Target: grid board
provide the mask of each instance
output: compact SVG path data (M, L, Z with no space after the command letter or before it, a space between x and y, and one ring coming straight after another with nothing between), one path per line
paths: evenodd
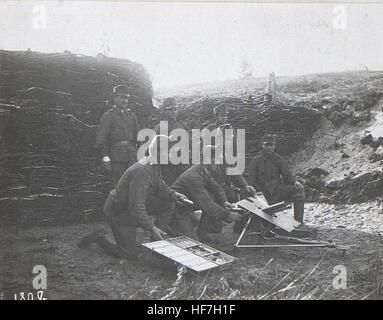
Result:
M194 271L199 272L215 268L232 263L235 259L235 258L223 252L192 239L185 236L184 236L142 244L143 246L176 262L181 264Z

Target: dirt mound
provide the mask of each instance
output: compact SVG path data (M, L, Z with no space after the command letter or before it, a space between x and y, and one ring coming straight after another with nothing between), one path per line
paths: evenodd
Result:
M356 126L351 124L345 124L338 128L334 127L329 121L324 120L319 131L315 135L301 150L290 159L299 178L303 180L306 187L308 200L331 203L360 203L383 195L383 177L382 170L383 166L381 148L381 144L383 140L383 116L382 111L383 99L380 99L376 105L370 109L371 119Z

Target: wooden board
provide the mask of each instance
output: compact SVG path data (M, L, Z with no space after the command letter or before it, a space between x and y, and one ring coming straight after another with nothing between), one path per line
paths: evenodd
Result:
M290 232L296 228L296 227L301 224L297 221L290 215L291 209L289 209L274 213L271 215L266 213L261 210L261 208L265 208L264 202L259 199L250 198L241 200L236 203L238 206L271 223L288 232Z
M201 243L193 239L183 236L179 237L142 244L146 247L188 268L194 271L199 272L215 268L232 263L235 259L235 258L227 254L216 249Z

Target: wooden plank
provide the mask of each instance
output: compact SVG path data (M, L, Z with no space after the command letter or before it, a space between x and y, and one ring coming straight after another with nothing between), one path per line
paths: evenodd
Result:
M301 224L288 214L288 210L281 211L273 214L273 215L268 214L262 211L257 205L257 203L245 199L238 201L237 204L238 206L273 224L286 231L290 232L296 228L296 227Z

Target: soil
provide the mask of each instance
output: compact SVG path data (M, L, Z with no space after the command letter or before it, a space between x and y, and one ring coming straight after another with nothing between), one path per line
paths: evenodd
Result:
M44 292L44 297L51 299L159 299L167 295L168 299L202 298L209 299L383 299L383 291L379 286L383 280L383 212L382 203L377 201L368 203L340 206L321 204L306 204L306 223L318 226L319 239L333 241L340 245L351 246L344 255L341 250L326 248L262 249L249 249L233 250L233 244L237 236L232 234L232 225L228 224L220 236L211 245L237 257L236 262L228 267L200 274L194 274L188 271L175 283L177 276L177 266L165 259L154 256L144 248L140 247L140 258L135 261L121 260L107 256L95 243L84 249L77 248L77 241L84 235L96 229L103 228L111 235L105 223L84 224L56 227L36 227L28 229L9 228L2 232L1 246L0 291L3 299L14 299L15 294L31 292L36 293L32 286L32 270L35 265L44 265L47 270L47 288ZM346 268L346 289L334 289L333 282L335 277L334 268L340 265ZM150 235L140 232L139 242L147 242Z
M377 139L383 136L383 99L381 98L375 106L371 110L371 120L357 126L349 124L345 124L339 128L334 128L330 121L324 119L320 130L318 130L311 140L306 143L301 151L295 154L290 160L296 173L305 172L312 168L320 168L330 173L321 179L326 183L343 179L352 173L354 178L367 172L382 171L383 166L380 161L373 162L369 159L375 150L370 146L361 144L361 139L368 134L371 134L373 139ZM342 156L345 153L348 157Z

